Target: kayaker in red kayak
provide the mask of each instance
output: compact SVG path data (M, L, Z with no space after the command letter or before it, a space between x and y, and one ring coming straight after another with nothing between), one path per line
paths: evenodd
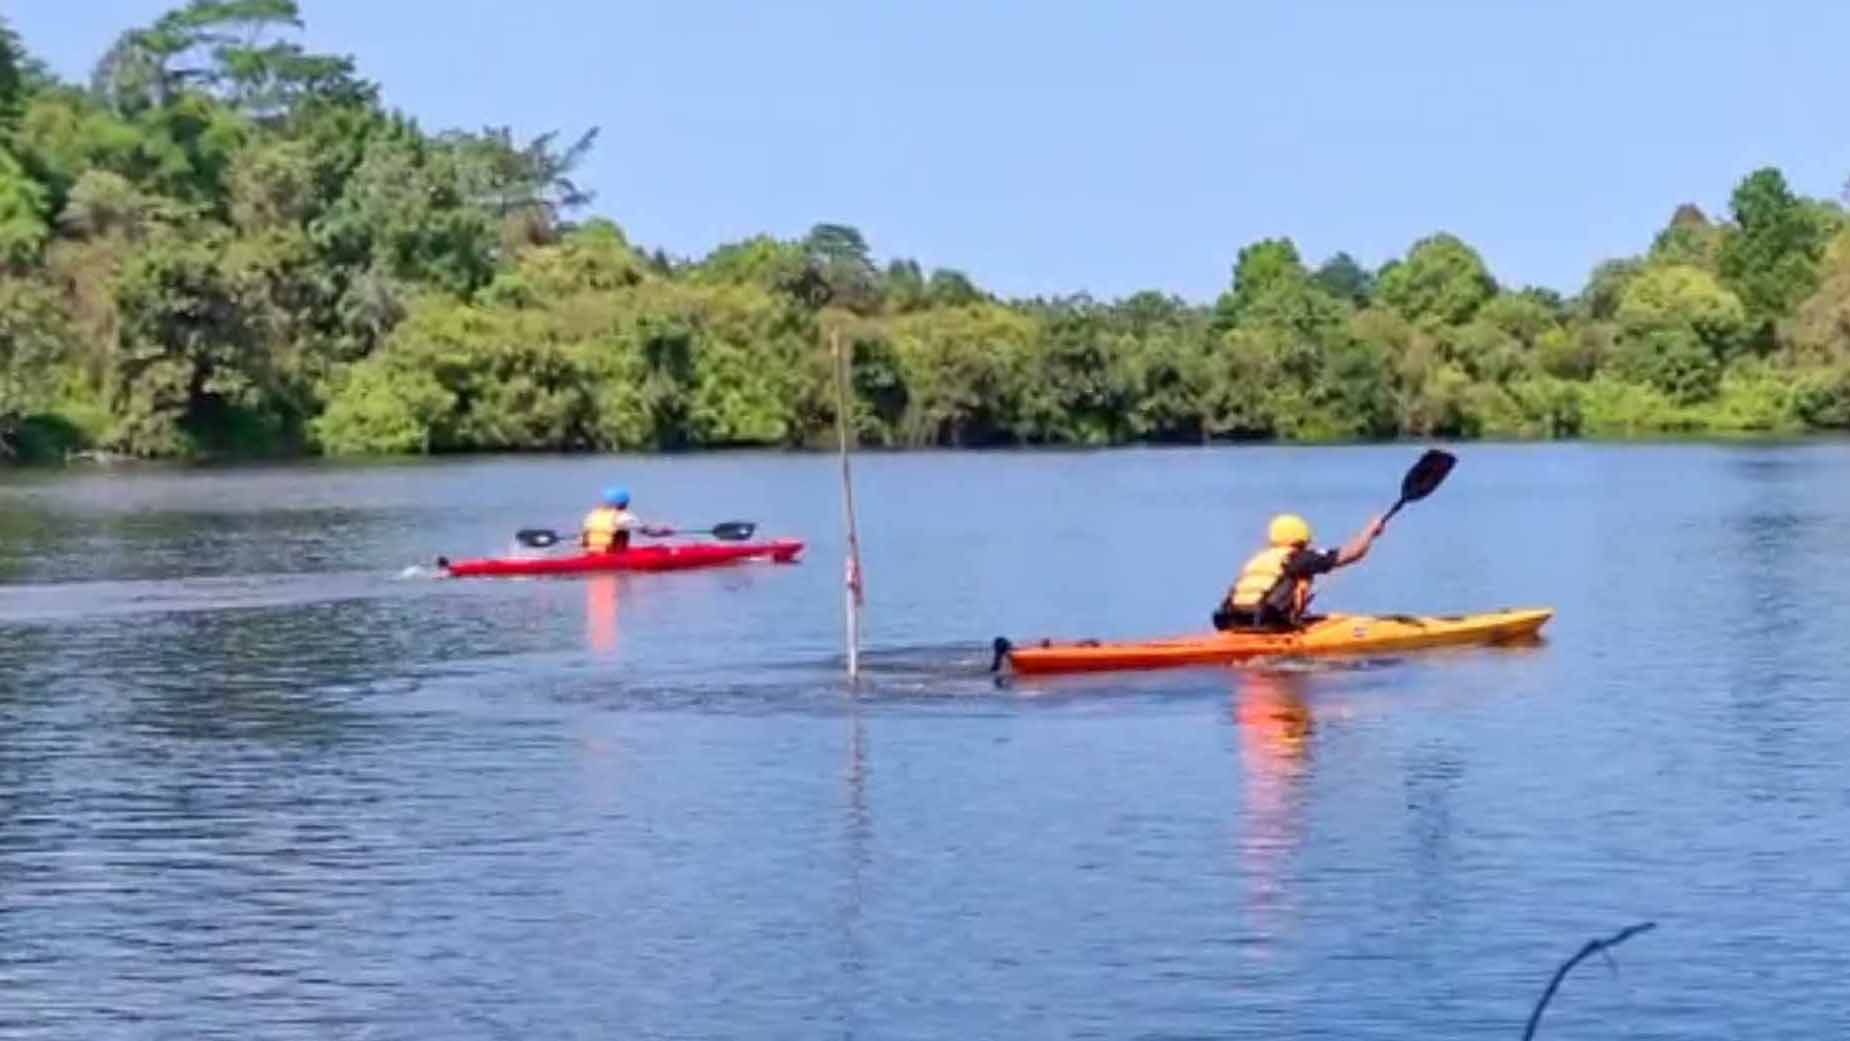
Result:
M626 489L619 487L605 489L602 504L587 515L582 525L581 544L590 553L619 552L629 548L632 532L650 536L665 536L673 533L672 529L648 525L629 510L630 496Z
M1384 528L1384 518L1377 516L1340 549L1311 550L1312 533L1308 523L1295 514L1280 514L1271 520L1268 531L1269 547L1251 558L1211 619L1217 629L1289 630L1300 626L1311 597L1311 585L1315 577L1362 560Z

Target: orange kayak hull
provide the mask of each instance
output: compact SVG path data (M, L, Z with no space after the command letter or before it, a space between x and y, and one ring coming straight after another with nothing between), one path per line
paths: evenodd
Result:
M1017 674L1066 673L1150 669L1196 665L1232 664L1260 657L1337 655L1464 645L1508 643L1534 638L1554 614L1552 608L1525 608L1456 616L1358 615L1328 614L1297 631L1281 633L1249 632L1217 632L1148 641L1122 642L1101 641L1043 642L1006 648L1002 656Z

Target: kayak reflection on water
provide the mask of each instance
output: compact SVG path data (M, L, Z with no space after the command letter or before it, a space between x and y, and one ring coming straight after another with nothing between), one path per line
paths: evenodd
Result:
M586 582L586 631L588 647L596 654L608 654L616 650L618 634L619 580L617 576L609 574L592 575Z
M1237 823L1237 852L1247 890L1247 901L1255 921L1248 927L1260 934L1279 935L1274 918L1291 914L1295 906L1287 879L1291 858L1302 842L1304 825L1302 782L1308 770L1313 718L1305 695L1312 676L1302 672L1266 669L1235 669L1232 704L1243 784L1242 810Z
M1309 704L1305 697L1309 674L1302 671L1266 668L1235 669L1234 714L1241 731L1243 751L1257 751L1268 765L1282 766L1296 763L1305 756L1313 723Z

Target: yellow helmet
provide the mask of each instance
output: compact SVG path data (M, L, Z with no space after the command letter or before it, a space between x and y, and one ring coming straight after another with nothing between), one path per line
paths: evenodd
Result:
M1270 544L1279 547L1308 544L1312 538L1311 529L1304 519L1294 514L1280 514L1271 520L1268 531Z

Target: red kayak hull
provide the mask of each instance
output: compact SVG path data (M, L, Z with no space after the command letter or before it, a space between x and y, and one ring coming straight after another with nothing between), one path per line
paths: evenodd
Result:
M633 547L623 551L556 557L513 558L489 558L451 561L440 557L437 565L453 577L516 577L630 571L673 571L730 565L751 560L767 560L777 563L792 563L804 548L804 542L792 539L780 539L767 542L660 544Z

